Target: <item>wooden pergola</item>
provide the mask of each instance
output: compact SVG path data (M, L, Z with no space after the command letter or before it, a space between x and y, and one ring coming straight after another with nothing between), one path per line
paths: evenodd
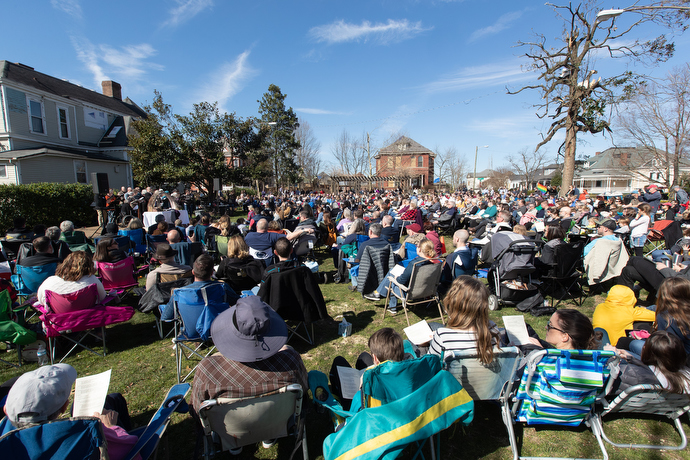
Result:
M379 176L377 175L369 176L361 174L355 175L347 175L331 176L331 192L336 193L343 188L349 187L357 189L361 188L362 184L369 184L368 188L390 188L389 182L394 182L394 188L400 187L404 189L411 187L413 179L418 179L422 175L410 175L406 174L385 176Z

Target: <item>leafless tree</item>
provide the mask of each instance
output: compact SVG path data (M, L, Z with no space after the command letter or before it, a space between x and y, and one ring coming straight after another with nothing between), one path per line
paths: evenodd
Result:
M508 161L513 169L513 173L521 176L525 179L526 188L529 189L533 187L532 183L535 181L535 177L539 172L548 162L546 151L540 149L535 151L529 148L525 147L513 155L508 156Z
M550 44L544 35L538 34L533 41L518 43L529 48L525 56L531 61L526 70L537 72L539 83L526 86L516 91L507 90L510 95L526 90L536 90L541 96L539 104L535 104L538 118L551 118L553 121L542 141L538 143L535 150L550 142L559 131L566 130L565 141L558 150L564 157L563 181L560 192L563 196L573 181L578 133L599 133L610 129L605 116L606 106L616 102L617 98L635 77L629 70L613 76L596 78L597 70L591 67L595 61L590 57L592 52L604 53L615 58L625 58L653 63L666 61L673 53L675 47L662 35L655 39L645 42L629 38L628 34L639 25L651 21L664 24L666 32L675 27L682 27L688 16L678 14L688 0L656 0L641 6L639 1L626 9L619 22L619 9L612 14L596 17L600 10L597 0L587 0L562 6L546 3L554 9L563 22L564 29L557 45ZM618 27L617 23L625 24L634 14L637 19L629 25Z
M621 126L625 131L625 138L633 141L649 152L649 161L653 169L660 173L660 179L668 188L680 182L680 160L687 156L690 140L690 64L685 65L667 74L666 79L657 83L647 82L638 86L632 99L625 105L618 118ZM638 170L631 168L632 173L640 174Z
M308 122L300 120L299 125L295 132L295 137L300 144L300 148L296 150L296 162L300 168L305 182L315 187L315 185L322 168L322 159L320 154L321 144L316 138Z
M460 187L465 179L467 168L467 162L465 157L459 154L454 146L451 146L442 151L438 147L435 149L436 155L435 163L436 171L436 176L440 178L442 182L445 182L448 186L454 190Z
M510 178L513 173L511 168L506 166L501 166L491 171L489 178L482 182L481 185L482 188L489 187L496 189L503 187L509 187L510 183Z
M337 138L332 148L332 153L338 164L337 166L342 170L344 174L353 175L360 173L367 174L369 167L369 160L365 143L351 135L344 129L342 133Z

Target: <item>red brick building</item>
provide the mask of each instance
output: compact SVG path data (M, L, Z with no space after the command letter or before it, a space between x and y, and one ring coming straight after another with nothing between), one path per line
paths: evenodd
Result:
M411 184L412 187L428 188L433 186L434 172L434 161L436 154L432 151L406 136L402 136L392 144L381 149L375 157L376 161L376 172L377 176L394 176L407 175L412 177ZM384 188L395 188L396 184L391 180Z

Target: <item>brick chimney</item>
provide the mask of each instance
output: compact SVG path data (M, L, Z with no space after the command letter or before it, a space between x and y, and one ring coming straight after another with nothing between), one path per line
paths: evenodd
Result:
M595 156L599 155L600 154L602 153L600 152L595 152ZM104 93L105 95L105 91L104 89Z
M102 81L102 92L105 96L112 97L118 100L122 101L121 86L118 82L110 81Z

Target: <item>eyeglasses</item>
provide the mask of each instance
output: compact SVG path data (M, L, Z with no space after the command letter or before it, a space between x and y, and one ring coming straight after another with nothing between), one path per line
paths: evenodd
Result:
M565 334L567 334L567 332L566 332L561 329L556 327L551 324L551 321L549 321L546 326L546 328L547 332L553 329Z

